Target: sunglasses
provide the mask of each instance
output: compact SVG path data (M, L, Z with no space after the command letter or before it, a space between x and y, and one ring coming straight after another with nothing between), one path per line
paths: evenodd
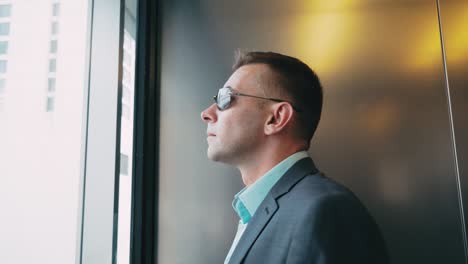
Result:
M230 87L222 87L224 88L220 88L217 95L213 96L213 98L216 104L218 109L222 111L223 110L228 109L231 104L233 95L234 96L242 96L260 99L268 100L276 102L286 102L290 104L294 110L298 112L302 112L301 108L296 107L290 102L285 100L273 98L269 98L252 95L241 93L235 91Z

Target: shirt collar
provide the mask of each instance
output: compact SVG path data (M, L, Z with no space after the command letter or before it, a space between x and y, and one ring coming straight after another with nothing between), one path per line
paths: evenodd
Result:
M243 224L247 224L271 189L285 173L290 168L298 161L309 156L306 151L301 151L293 154L288 157L276 165L251 185L242 189L240 192L235 195L232 205L234 209L239 216Z

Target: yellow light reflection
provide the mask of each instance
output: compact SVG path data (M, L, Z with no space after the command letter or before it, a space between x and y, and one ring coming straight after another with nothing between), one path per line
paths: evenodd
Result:
M353 22L349 13L350 8L357 1L353 0L334 0L330 1L305 1L305 5L304 10L310 11L306 14L297 16L294 21L290 26L292 30L292 47L305 62L322 74L334 70L343 58L353 39L352 32Z
M465 6L457 10L459 13L452 17L450 13L442 17L443 23L447 18L448 22L443 24L444 29L447 33L445 35L447 52L447 56L451 63L459 63L468 60L468 3Z
M326 1L307 1L307 5L311 8L318 10L322 11L320 12L333 10L353 7L356 3L358 1L354 0L330 0Z
M455 5L441 7L442 17L441 16L447 58L450 63L458 64L467 61L468 57L468 5L466 4L460 9L460 2ZM436 18L429 21L423 26L422 35L415 38L416 42L415 46L416 50L411 49L412 54L407 57L411 59L408 63L411 69L418 70L423 70L440 65L442 58L442 52L440 42L439 26Z

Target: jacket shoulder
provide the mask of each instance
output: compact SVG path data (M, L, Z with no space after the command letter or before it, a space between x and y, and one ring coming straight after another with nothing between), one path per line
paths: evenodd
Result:
M327 177L323 173L319 173L307 175L300 180L293 186L290 189L286 196L292 199L299 199L305 202L308 201L312 202L315 201L321 201L328 198L330 199L335 198L349 199L353 200L357 199L356 195L350 190L346 187L339 183Z

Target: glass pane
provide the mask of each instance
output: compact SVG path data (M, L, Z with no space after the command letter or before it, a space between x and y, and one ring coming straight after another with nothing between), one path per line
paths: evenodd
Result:
M55 102L53 97L47 97L46 111L49 112L53 111L54 109L54 104Z
M123 175L128 175L129 170L128 165L128 156L124 154L121 154L120 157L120 174Z
M50 59L49 64L49 72L55 72L56 70L56 59L54 58L52 59Z
M0 6L0 17L9 17L11 13L11 5L9 4L3 4L1 5Z
M0 73L6 73L7 69L7 61L5 60L0 60Z
M122 79L121 84L122 88L121 109L121 149L119 189L119 203L117 257L117 263L121 264L125 264L129 263L130 255L131 227L132 178L133 150L133 136L134 88L135 76L136 32L136 10L137 0L126 0L125 3L124 27L123 32L124 38L122 54Z
M6 80L4 79L0 79L0 96L5 92Z
M56 53L57 51L57 40L51 40L50 45L50 53Z
M56 79L54 78L49 78L48 81L48 92L55 92Z
M10 29L10 23L0 23L0 35L2 36L9 35Z
M59 23L56 21L55 21L51 23L51 31L52 35L58 34L59 27Z
M63 53L58 54L51 60L49 44L52 38L50 29L53 5L57 0L10 0L8 5L0 5L0 40L0 52L1 56L0 67L0 205L2 211L0 219L0 263L28 264L33 263L62 264L75 262L78 255L77 248L80 236L80 203L82 196L80 192L82 145L82 131L85 84L87 77L86 65L88 34L88 0L60 1L62 15L55 23L63 28L61 36L54 36ZM54 79L50 79L49 66L56 72Z
M0 41L0 55L5 54L9 53L8 52L8 41Z
M52 12L52 16L57 16L59 15L60 7L60 3L54 3L53 6Z

